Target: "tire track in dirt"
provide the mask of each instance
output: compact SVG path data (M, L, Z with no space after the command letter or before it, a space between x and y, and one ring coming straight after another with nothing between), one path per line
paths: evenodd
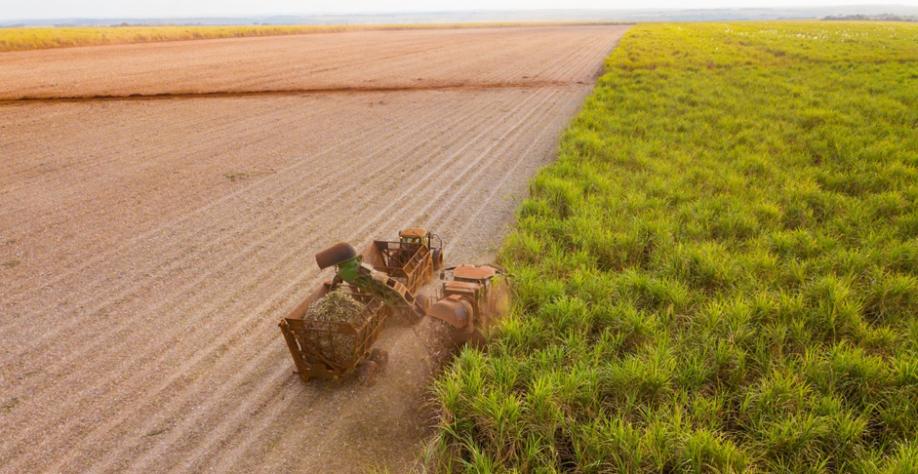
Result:
M299 439L295 438L289 443L294 446L299 446L303 445L303 441ZM461 208L461 206L450 205L446 208L452 209ZM479 174L486 172L484 170L480 169ZM462 196L462 193L456 193L456 196ZM308 433L308 430L300 432L304 433ZM290 454L292 453L287 453Z
M491 191L483 201L477 206L475 211L472 215L465 219L464 223L456 223L461 225L452 240L452 245L457 246L466 238L473 225L477 224L479 215L492 205L498 193L506 192L506 184L509 179L520 176L515 174L520 165L529 157L540 143L551 131L551 127L545 127L535 139L530 143L525 152L521 153L510 169L505 173L496 185L491 186ZM473 194L469 194L470 200Z
M157 235L162 235L169 229L181 228L184 222L209 210L219 203L210 203L192 213L183 214L179 219L164 226L158 226L145 234L138 236L127 243L123 243L117 247L103 254L96 254L96 258L84 264L79 268L64 276L71 276L89 266L96 266L117 254L127 253L131 245L136 246L140 242L151 239ZM277 195L286 188L277 188L276 183L270 182L270 177L266 177L256 184L260 185L266 190L270 187L274 187ZM280 173L287 173L301 164L295 163L289 167L282 169ZM170 236L176 241L182 241L187 240L185 236L174 234ZM348 146L347 142L330 147L321 153L326 153L337 147ZM239 194L247 190L243 189L233 195L229 196L229 200L239 200ZM185 229L186 235L200 231L202 229ZM49 283L46 287L60 284L62 280L58 279ZM214 228L225 224L215 221L209 228ZM258 188L252 188L249 192L257 192ZM359 141L361 137L357 136L352 141Z
M143 465L139 466L132 466L131 470L138 471L144 471L145 469ZM424 181L422 180L418 181L420 182ZM276 330L272 331L273 332L277 331ZM104 463L100 465L103 465L104 467ZM177 433L177 435L179 434L181 433ZM220 396L216 397L219 398L219 397ZM270 328L273 329L275 328Z
M327 458L334 455L331 451L337 444L341 440L335 437L328 438L324 437L320 437L315 441L319 444L315 446L313 442L307 442L307 438L316 438L310 430L306 429L294 430L296 434L289 439L285 436L284 438L289 450L285 451L279 451L275 461L295 456L297 447L308 444L313 449L319 450L319 452L326 452L327 456L323 456L319 458ZM458 196L468 196L468 194L460 191L455 193ZM451 204L444 208L451 209L459 207ZM312 470L321 469L321 466L312 465ZM267 462L268 466L273 466L272 462ZM474 179L466 182L473 182ZM353 419L350 423L354 423ZM283 420L276 420L280 422Z
M86 117L85 110L83 116L74 118L84 123L90 122L89 126L99 126L107 128L104 132L97 132L96 137L114 137L106 147L95 152L96 156L78 157L70 156L65 165L80 176L91 176L90 172L94 170L104 170L104 166L115 160L129 158L118 154L119 148L128 145L121 135L135 132L124 128L124 124L100 123L93 117ZM24 160L20 154L14 153L11 167L26 164L33 164L32 168L4 170L4 178L34 184L34 180L62 178L63 177L38 171L40 167L52 165L44 160L51 159L48 153L38 159L29 157ZM63 132L57 130L58 126L50 122L55 129L48 130L47 139L68 147L79 147L84 138L79 132L82 127L69 129ZM231 130L246 126L228 115L221 117L209 117L206 124L211 136L218 136L221 129ZM170 153L180 153L183 149L170 146L164 149L155 157L145 157L144 167L151 168L168 158ZM146 128L161 125L159 120L143 120L147 117L135 117L137 127L142 130ZM199 117L185 117L184 123L191 127L204 125ZM14 148L26 148L31 144L12 141L5 145ZM63 159L55 157L56 161L53 165L64 166ZM104 107L87 107L88 110L100 111ZM75 110L80 108L68 107L55 107L59 109ZM53 108L52 104L46 104L45 108ZM134 166L134 162L122 163ZM81 196L71 196L66 197L77 198ZM63 198L55 196L59 201ZM205 144L197 143L199 147Z
M288 183L282 186L275 182L257 184L264 184L259 188L251 189L247 192L256 193L264 196L264 189L273 188L275 196L276 195L286 192L290 187L296 184L298 178L303 173L295 174L290 173L294 167L284 170ZM336 174L327 176L326 178L319 182L318 186L324 186L339 179L348 173L347 168L341 168ZM171 240L178 242L186 242L192 233L201 233L204 229L197 228L195 229L185 229L188 231L183 235L173 235ZM123 294L118 294L100 302L94 307L88 309L88 312L94 313L99 311L101 307L111 303L111 301L123 296ZM336 148L345 148L355 141L359 140L359 136L350 142L341 143L328 148L324 151L319 153L319 155L329 153ZM209 242L212 245L219 245L226 240L230 239L232 235L226 234L216 239ZM111 252L99 262L95 262L95 264L104 264L106 259L111 259L115 254L115 252ZM253 221L250 225L241 229L237 227L237 231L251 230L257 224ZM131 251L129 247L123 247L116 253L136 253L136 251ZM170 262L170 268L175 268L182 263L182 259ZM434 115L434 112L425 116L421 116L416 123L420 123ZM59 332L73 329L69 325L55 328ZM183 252L176 245L173 256L182 256ZM225 223L216 223L207 228L212 230L216 227L225 226ZM300 197L310 191L306 190L301 190ZM164 232L162 228L158 228L155 232L160 233ZM335 196L328 196L325 201L330 200L335 198ZM166 270L160 278L164 278L169 272ZM42 339L56 335L56 333L40 338ZM283 229L277 229L274 234L280 233ZM81 305L84 303L78 300L75 305ZM259 245L260 242L256 242L249 246ZM155 269L147 269L146 272L153 272ZM393 132L390 136L395 136L398 132ZM126 282L122 287L130 286ZM272 195L267 195L269 200ZM169 227L177 227L177 225L173 225ZM135 247L142 244L138 243ZM210 275L204 275L205 278ZM111 290L112 286L107 288Z
M0 415L0 472L200 472L204 471L347 472L375 461L404 468L428 431L433 413L423 408L427 381L435 369L424 360L426 349L404 328L394 327L381 342L395 348L391 369L377 387L362 388L351 380L303 385L296 378L275 322L320 280L310 255L338 239L364 243L371 236L389 236L405 225L423 224L450 234L448 260L475 261L497 239L514 203L495 198L509 192L524 194L526 175L550 157L555 138L588 89L554 84L538 87L334 94L312 116L295 108L314 100L301 97L249 97L206 100L108 102L116 110L155 107L179 111L182 103L201 104L204 114L213 113L206 104L244 104L256 113L240 122L220 113L219 120L180 118L183 124L213 126L194 136L201 143L120 157L110 155L113 144L97 158L73 155L85 174L109 173L84 184L118 190L108 162L144 172L183 161L175 155L215 146L222 159L231 144L247 155L264 147L286 153L273 172L237 186L190 180L205 185L202 196L163 199L166 220L141 221L139 211L114 228L140 231L120 241L106 241L103 233L81 234L77 225L62 221L77 237L75 242L47 248L55 253L33 260L46 268L62 257L61 271L28 276L21 268L0 272L0 305L16 324L0 326L0 341L16 341L0 350L0 393L18 397L15 408ZM586 36L532 39L527 45L547 45L572 51L537 64L559 76L594 73L618 35L600 29ZM62 113L96 104L35 104L0 107L16 112L18 128L52 125L78 115ZM369 69L390 75L395 68L417 69L435 47L414 48L408 39L392 47L393 63ZM82 208L63 202L38 214L37 223L72 209L101 226L115 214L101 207ZM505 82L517 75L533 77L533 62L511 61L489 76ZM251 131L238 128L243 122L255 127L283 117L319 117L321 122ZM398 98L395 105L336 112L334 104L357 104L365 96ZM460 75L476 62L467 56L437 63L442 76ZM39 173L15 193L52 182L71 190L59 172L44 177ZM35 123L19 111L31 109L56 116ZM6 204L12 188L0 173L0 204ZM367 124L355 134L335 134L353 121ZM515 46L486 56L492 61L525 49ZM296 134L329 125L332 131L299 139ZM157 130L156 113L137 123ZM338 453L343 448L359 454L348 462ZM35 225L34 238L44 238L48 232ZM43 170L23 159L21 169ZM309 147L309 153L298 153L293 143ZM282 103L273 113L261 104ZM119 138L120 146L143 146ZM354 53L348 61L359 65L361 56ZM11 216L0 209L0 225ZM215 163L197 165L203 171L214 168ZM45 341L28 348L33 336ZM27 242L24 251L43 248ZM190 244L209 248L186 251ZM48 367L49 373L27 374Z
M197 214L192 213L179 216L176 221L171 221L167 220L163 225L158 225L144 234L137 236L126 243L135 243L139 239L143 239L148 238L156 233L161 233L167 228L181 225L183 220L187 220ZM96 254L94 261L85 262L77 268L69 269L69 272L61 275L68 275L83 270L92 265L98 262L99 258L107 257L114 253L122 250L126 242L119 242L117 247L110 249L104 254ZM206 212L208 208L228 199L238 199L241 193L245 192L244 188L227 196L220 196L219 200L204 204L196 212ZM59 283L59 280L52 280L41 286L46 287ZM116 188L112 183L116 180L105 181L106 188ZM233 130L228 124L224 128L228 133ZM74 190L72 198L77 198L80 196ZM9 217L10 221L20 220L15 216ZM287 168L280 168L278 172L286 172ZM269 176L257 181L264 181L270 179ZM360 137L352 137L351 140L359 140ZM54 212L53 208L42 212ZM300 164L294 162L291 166L295 167ZM33 295L25 294L25 296L31 297ZM100 182L93 185L99 186ZM88 216L82 214L84 218ZM219 133L219 129L215 130Z
M182 366L178 372L181 373L187 372L192 370L192 367L188 367ZM61 407L65 414L67 411L67 407ZM118 352L117 347L116 349L111 352L113 352L117 353ZM444 164L449 161L448 160L444 161ZM279 234L282 232L277 232L274 234ZM193 336L193 334L188 334L189 336ZM260 275L256 275L261 279ZM522 103L520 106L522 107Z
M64 146L77 147L85 138L79 133L87 127L104 127L105 131L96 132L97 140L107 137L115 137L119 140L111 139L106 148L96 151L96 156L69 156L66 162L71 168L84 164L99 167L116 159L123 160L130 157L117 154L118 148L126 145L123 135L137 132L130 129L130 123L142 130L152 127L162 126L163 116L134 114L129 123L112 123L109 118L99 119L100 114L123 114L126 107L119 104L104 104L94 107L62 107L49 104L39 107L35 103L31 106L7 107L4 112L15 110L20 114L30 110L46 115L48 110L69 110L74 117L70 121L63 118L53 120L43 121L48 127L46 139ZM206 113L202 116L193 116L182 109L183 104L171 104L171 111L189 126L197 128L207 125L209 136L220 136L216 132L222 127L246 128L246 123L228 113L218 117L213 113ZM36 159L30 156L22 157L23 153L12 153L10 167L3 169L2 177L21 179L24 172L33 171L32 176L24 176L29 179L40 178L34 170L47 165L44 161L52 158L56 159L55 165L62 165L63 157L49 156L53 149L48 149L46 153ZM23 133L22 139L6 141L5 145L14 149L35 146L29 142L35 138ZM334 107L331 101L310 100L314 107L323 107L327 109ZM259 109L252 112L266 121L264 101ZM311 109L304 113L313 112L312 116L327 114L331 110ZM7 124L11 136L16 137L17 127ZM176 153L174 146L168 146L161 153ZM32 168L10 170L18 165L32 165ZM289 110L281 111L277 109L276 114L284 113L289 115ZM73 126L72 121L79 121L81 126ZM348 115L342 114L341 119L346 119ZM86 174L82 167L77 170ZM12 112L4 115L13 116ZM175 145L170 142L164 145ZM57 121L65 121L58 125Z
M303 275L292 281L301 281L309 278L317 272L313 269L308 269ZM359 230L345 238L345 240L354 240L357 235L363 233ZM231 383L230 381L217 390L218 393L222 393ZM395 206L395 202L401 201L397 199L387 207L390 209ZM140 471L144 470L143 466L139 467L134 467L131 469L136 469ZM194 421L193 417L192 419L183 421L187 426L190 421ZM183 433L179 431L175 431L175 436L179 436ZM426 182L423 179L415 181L419 183ZM257 308L254 312L258 313L260 312ZM443 164L447 164L449 162L445 160ZM99 466L104 466L104 463L100 463ZM410 194L410 190L405 193L406 194ZM276 329L272 328L270 329L275 329L271 332L276 332ZM346 225L346 218L343 224ZM380 213L385 215L386 212ZM181 403L180 399L177 403ZM426 181L428 184L431 181ZM371 224L367 224L368 227ZM522 108L522 103L520 107ZM433 172L437 170L432 170Z
M323 181L325 182L334 181L338 179L342 175L347 173L347 169L342 169L340 173L336 176L330 176ZM274 188L279 192L284 190L286 188L282 188L275 185ZM280 229L274 232L275 234L282 231L284 229ZM216 240L215 243L220 243L221 240ZM257 242L253 245L260 244ZM184 240L182 239L175 239L178 240ZM226 236L222 237L226 239ZM96 310L99 308L93 308ZM329 197L330 199L334 197Z
M468 218L466 222L461 227L453 240L454 244L461 242L466 233L476 221L477 216L485 209L488 204L492 202L497 193L505 189L505 185L508 179L514 176L514 172L529 154L539 141L539 139L535 139L531 144L525 153L521 154L519 159L515 162L511 168L503 177L484 201L484 204L479 206L474 214ZM583 76L589 76L598 77L598 73L602 69L602 65L597 66L593 65L586 59L597 55L596 49L602 44L602 40L598 39L591 45L592 49L584 48L586 51L575 60L569 61L565 66L569 69L561 74L568 73L570 69L580 68L577 74ZM565 115L573 115L574 110L569 110ZM539 134L539 138L543 137L548 129ZM475 195L468 193L469 200ZM524 175L529 176L529 172ZM557 64L553 65L558 68Z
M327 50L322 43L329 41L341 41L341 37L287 36L249 41L230 39L199 41L180 46L166 43L93 47L6 54L0 56L0 66L8 72L0 80L0 98L118 95L154 95L162 93L239 92L273 89L332 89L370 84L379 87L433 86L456 85L455 78L467 78L477 83L500 82L508 66L524 65L530 69L582 47L583 43L612 30L624 31L625 27L584 26L484 29L472 33L466 31L362 32L350 33L344 50ZM363 70L368 77L355 81L353 70ZM153 82L149 77L155 70L159 79ZM122 58L113 63L109 57L116 54ZM226 60L227 53L237 56L230 62Z
M89 348L85 348L83 353L74 354L73 359L78 361L87 352L91 352L96 347L107 341L103 341L98 342ZM338 170L338 174L330 176L323 181L327 182L333 181L347 173L347 169L345 168ZM210 272L203 275L196 281L192 283L192 286L199 284L208 278L212 277L215 272ZM326 202L330 201L348 191L344 190L337 195L329 196ZM276 236L286 230L282 228L275 231L270 237ZM61 365L66 365L72 363L72 360L66 360L61 362ZM260 244L262 242L256 242L248 247L253 247ZM90 312L95 312L99 311L99 308L90 309ZM223 262L224 269L231 262ZM130 323L126 321L122 326L128 325ZM156 307L150 309L156 312ZM181 296L187 296L187 292ZM179 332L184 331L181 327ZM116 346L115 351L117 352L118 348ZM394 137L398 133L393 133ZM240 258L242 258L243 254L240 254ZM320 201L319 205L323 205ZM107 300L104 304L108 304ZM341 145L346 146L347 144Z

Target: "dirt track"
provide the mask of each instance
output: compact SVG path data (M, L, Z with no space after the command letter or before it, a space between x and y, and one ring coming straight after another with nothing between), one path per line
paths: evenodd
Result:
M401 227L416 225L438 230L447 242L447 263L489 260L533 171L550 160L561 130L577 109L625 27L566 27L349 33L85 48L0 54L0 99L49 98L0 105L0 472L350 472L380 464L402 473L412 462L434 423L425 392L433 366L426 347L406 328L392 328L381 341L391 353L390 370L370 389L351 381L300 383L275 323L323 278L314 266L313 253L342 239L361 246L372 238L394 236ZM160 95L157 99L58 101L54 98ZM314 93L342 89L404 89L390 92ZM239 94L196 98L214 92Z

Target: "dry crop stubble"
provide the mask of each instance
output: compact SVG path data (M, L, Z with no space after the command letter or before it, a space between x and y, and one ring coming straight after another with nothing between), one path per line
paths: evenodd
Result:
M175 344L198 345L197 339L192 332L198 326L199 322L188 321L185 329L179 329L175 334L175 339L164 347L171 347L170 351L177 351L181 349L172 345ZM207 292L202 292L199 290L206 289L205 282L218 277L219 273L210 272L204 275L184 293L188 297L206 301L208 297ZM314 248L318 242L314 240L308 240L302 242L299 246L291 248L284 253L287 255L284 259L289 259L296 255L308 254L311 244ZM294 278L290 278L287 287L291 284L297 284L316 272L310 264L308 266L308 260L305 266L306 273ZM171 377L166 381L174 381L179 376L193 367L192 363L198 363L201 359L198 357L189 361L185 361L185 365L181 366L176 372L175 377ZM269 239L262 242L270 241L271 238L279 238L279 236L283 236L285 232L289 232L295 235L302 235L301 232L281 227L273 231L266 236ZM252 276L256 278L262 278L273 270L270 266L261 268ZM298 226L301 228L304 226L315 225L315 223L304 222L297 223L297 220L293 220L287 224ZM206 307L197 309L205 314L217 312L217 308L213 307L209 308ZM349 218L346 214L342 214L338 219L337 225L344 225ZM229 327L225 332L226 335L236 334L235 328ZM219 298L215 298L211 297L211 306L215 304L222 304ZM246 254L239 254L238 252L233 256L238 259L246 257ZM342 177L348 173L346 168L339 171ZM124 319L123 324L127 326L132 324L130 320ZM334 225L337 223L326 221L326 225ZM356 188L344 188L342 192L355 189ZM235 208L236 203L231 202L227 204ZM160 390L165 389L168 385L168 383L160 387ZM296 179L291 179L291 185L295 185ZM152 326L149 331L156 331L156 327ZM291 208L289 212L295 212L296 208ZM104 432L106 427L102 426L100 431ZM215 342L220 342L220 340L226 338L220 337ZM161 277L161 279L167 278L168 274ZM321 206L324 204L320 201L317 205ZM174 304L172 301L166 300L167 303ZM380 170L384 169L383 165L380 165ZM206 355L206 350L201 355ZM334 199L334 195L328 197ZM256 243L256 247L262 245ZM116 354L118 349L116 346L115 352ZM223 266L227 266L231 261ZM142 361L137 362L142 365ZM155 394L158 390L153 390ZM333 179L328 181L337 181Z
M276 343L277 339L275 334L276 330L273 326L266 327L266 332L261 333L260 335L267 338L269 341L274 340L274 343ZM142 467L145 466L144 462L148 463L154 460L158 457L152 456L149 453L140 460L140 464L135 464ZM414 362L421 362L421 366L423 367L424 363L423 359L426 355L424 351L420 351L414 350L414 356L419 357L419 361ZM179 425L188 428L194 425L189 424L194 421L196 417L192 417L187 420L183 420ZM346 226L349 220L348 216L342 213L338 213L341 217L341 225ZM292 282L296 282L303 281L306 277L306 273L295 278L291 278L288 280ZM308 428L304 428L303 435L308 434L311 436L315 436L314 430ZM383 210L375 217L378 219L391 214ZM333 443L329 444L328 442L324 441L322 443L329 446L329 449L334 449L335 444ZM292 440L288 440L289 445L293 446L297 446L298 444ZM345 237L345 240L353 240L354 234L349 236ZM244 356L244 350L239 350L238 352L240 356ZM398 216L396 215L390 220L399 221ZM395 391L390 386L389 391L395 396ZM343 441L347 441L347 437L342 438L334 436L332 437L339 438ZM161 448L165 448L169 444L163 444ZM408 204L407 208L411 209L410 203L405 203ZM394 227L399 224L395 223L390 225ZM448 163L453 160L445 160L444 162ZM163 449L158 449L151 452L161 451ZM268 299L273 302L274 298L273 297ZM319 441L313 440L312 443L316 443ZM461 196L461 194L456 194L453 196ZM406 196L411 193L405 192ZM220 417L217 415L210 415L216 417ZM184 370L178 372L181 373L186 371ZM300 436L298 433L293 436ZM416 373L419 369L415 368ZM469 140L470 142L474 142L474 140ZM180 430L175 433L181 433ZM312 272L311 268L308 272ZM291 283L292 286L295 283ZM178 441L184 441L183 439ZM397 200L393 202L398 202ZM281 350L282 354L284 352ZM481 171L478 172L481 174ZM273 353L276 355L276 352ZM395 232L394 230L391 232Z
M385 90L455 87L488 87L512 85L559 85L590 81L585 75L601 72L601 64L591 60L568 67L570 62L587 55L592 59L607 52L611 42L603 35L605 31L623 31L626 27L600 27L582 26L563 28L498 28L494 29L390 32L362 32L337 35L236 39L164 44L117 46L7 53L0 56L0 65L6 71L0 82L0 99L47 99L137 96L167 98L174 95L286 92ZM362 76L354 76L356 70L362 70Z
M12 394L0 424L11 436L0 441L0 471L189 471L205 469L299 471L322 467L346 470L378 463L405 467L429 429L432 413L424 407L426 385L435 367L425 360L428 351L411 333L396 328L381 339L392 355L389 373L371 390L348 383L302 386L294 376L275 321L322 280L311 261L314 251L342 239L356 243L393 235L408 223L431 227L451 236L450 261L482 261L499 240L515 205L504 194L524 195L526 176L551 159L559 131L576 110L591 81L623 29L570 30L556 29L505 32L503 63L482 78L490 87L391 92L72 102L27 102L0 106L15 138L2 146L11 166L1 171L3 239L16 241L18 267L1 269L4 292L0 305L11 318L1 328L5 392ZM537 61L520 55L520 41L540 32L558 36L555 47L575 49L577 54L557 54L551 64L563 84L498 87L502 81L528 75ZM444 70L458 83L482 83L471 51ZM366 79L354 53L346 63L329 62L340 78ZM379 47L396 52L419 40L415 31ZM359 45L346 37L344 47L328 40L320 51L329 54ZM430 70L420 52L399 67ZM355 445L356 459L341 459L338 448ZM312 456L303 456L303 445L315 446ZM281 77L290 71L271 61ZM535 35L532 44L551 46Z

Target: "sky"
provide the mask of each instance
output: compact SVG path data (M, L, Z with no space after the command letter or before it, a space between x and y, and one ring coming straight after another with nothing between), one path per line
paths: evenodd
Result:
M146 18L207 16L212 17L242 16L246 15L372 13L484 10L581 9L599 9L622 10L659 8L668 9L828 6L850 4L890 4L918 6L918 0L747 0L740 1L710 0L536 0L455 0L338 0L332 1L298 0L53 0L0 0L0 19L93 18Z

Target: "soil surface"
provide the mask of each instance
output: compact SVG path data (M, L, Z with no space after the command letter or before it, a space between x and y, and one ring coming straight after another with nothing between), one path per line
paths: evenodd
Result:
M438 358L411 327L394 325L378 343L390 351L390 367L371 388L351 379L302 383L293 373L293 364L276 323L331 273L317 270L313 254L341 240L361 248L373 238L392 238L403 227L418 226L438 231L446 242L446 264L490 262L534 170L551 161L561 132L589 92L605 58L628 27L596 26L342 33L78 48L0 54L0 217L0 472L358 472L381 465L396 473L410 470L437 422L428 389Z

